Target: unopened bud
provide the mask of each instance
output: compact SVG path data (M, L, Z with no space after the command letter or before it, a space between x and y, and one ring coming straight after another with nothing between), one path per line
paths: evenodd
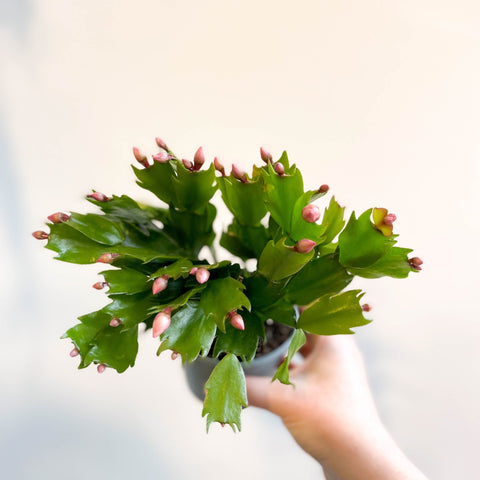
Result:
M108 285L107 282L97 282L91 286L93 287L93 288L98 290L102 290L104 287Z
M215 169L221 173L223 177L224 175L225 177L225 169L224 167L219 160L218 157L215 157L214 160L214 165Z
M163 291L167 288L168 284L168 279L169 279L168 275L163 275L163 276L156 278L152 286L152 293L155 295Z
M309 223L313 223L317 221L320 217L321 215L320 210L317 206L312 204L307 204L302 210L302 214L301 212L302 217L305 221Z
M205 156L203 151L203 147L199 147L196 152L194 156L194 170L199 170L205 162Z
M367 312L371 311L371 306L368 304L364 304L361 306L362 310L362 311Z
M173 351L172 351L171 355L171 359L174 360L176 360L178 358L179 354L179 352Z
M235 178L243 182L243 183L247 183L248 179L247 178L247 174L236 165L234 164L232 164L232 174L234 177Z
M56 224L68 221L70 218L70 216L61 212L57 212L55 213L50 215L46 218L49 220L53 223Z
M105 253L99 257L96 261L96 262L100 263L104 263L111 264L114 260L120 256L119 254L115 253Z
M153 338L160 336L169 326L171 322L171 318L170 314L171 310L170 308L166 308L155 316L152 327L152 332Z
M191 275L197 274L195 273L199 270L198 269L197 267L192 267L192 268L189 273Z
M229 315L229 320L231 325L235 328L239 330L244 330L245 328L244 321L241 315L237 313L233 313L232 315Z
M35 239L42 240L47 239L49 238L49 234L46 232L38 230L33 232L32 235Z
M278 162L274 164L274 169L277 174L281 176L285 175L285 169L283 164L279 162Z
M220 422L221 427L224 428L226 424L222 422Z
M271 163L273 159L272 154L266 150L262 147L260 147L260 154L263 161L268 164L269 163Z
M159 147L165 150L168 150L167 144L159 137L157 137L156 136L155 141L158 146Z
M383 222L386 225L391 226L396 219L397 218L395 214L391 213L389 214L388 214L384 217Z
M326 184L324 184L320 186L318 190L318 193L325 193L329 191L329 186Z
M299 253L308 253L312 251L316 244L317 243L309 239L302 239L298 241L294 247L294 250Z
M103 373L106 369L106 365L102 363L97 366L97 371L99 374Z
M76 347L72 349L69 354L71 358L72 357L73 358L79 355L79 351Z
M209 277L210 277L210 273L207 269L203 268L200 268L196 271L195 276L198 283L202 284L208 281Z
M182 162L185 168L191 171L193 171L193 164L190 160L186 159L182 159Z
M148 166L149 166L147 157L136 147L133 147L133 153L137 161L145 167L148 168Z
M410 259L409 258L409 263L412 268L418 271L422 270L421 264L422 266L423 262L419 257L414 257Z
M109 323L110 326L113 327L117 327L123 322L120 319L116 318L112 318Z
M162 150L156 154L152 156L153 160L159 163L167 163L173 158L164 150Z
M101 202L105 202L110 200L111 199L104 194L100 192L94 192L92 193L87 195L87 198L92 198L97 201Z

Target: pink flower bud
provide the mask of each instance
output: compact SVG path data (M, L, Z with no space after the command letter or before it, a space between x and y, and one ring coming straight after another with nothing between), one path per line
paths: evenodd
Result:
M418 271L422 270L421 264L422 266L423 262L419 257L414 257L410 259L409 258L409 263L412 268Z
M233 164L232 167L232 174L234 177L235 178L243 182L243 183L247 183L247 181L248 181L246 172L245 172L238 167L237 165Z
M43 231L38 230L33 232L32 235L35 239L42 240L47 239L49 238L49 234Z
M167 144L159 137L157 137L156 136L155 141L158 146L159 147L165 150L168 150Z
M383 223L388 226L391 226L396 219L397 218L395 214L391 213L385 216L383 220Z
M193 163L190 160L186 159L182 159L182 162L185 168L191 171L193 171L194 165L193 167Z
M272 154L266 150L262 147L260 147L260 154L263 161L268 164L269 163L271 163L273 159Z
M368 304L364 304L361 306L362 310L362 311L367 312L371 311L371 306Z
M160 336L169 326L171 322L171 317L170 315L171 309L166 308L155 316L152 327L152 332L153 338Z
M102 290L104 287L108 285L107 282L97 282L91 286L93 287L93 288L98 290Z
M192 267L192 268L189 273L191 275L197 274L195 273L199 270L198 269L197 267Z
M218 157L215 157L214 160L214 165L215 169L221 173L223 177L224 175L225 177L225 169L224 167L219 160Z
M199 170L205 162L205 156L203 151L203 147L199 147L196 152L194 156L194 170Z
M162 150L156 154L152 156L153 160L159 163L168 163L172 158L166 151Z
M302 217L305 221L309 223L313 223L317 221L320 217L321 215L320 210L317 206L312 204L307 204L302 210L302 214L301 212Z
M93 192L92 194L88 194L87 197L88 198L92 198L97 201L101 202L105 202L110 200L111 199L104 194L100 192Z
M171 359L174 360L176 360L178 358L179 354L179 352L173 351L172 351L171 355Z
M116 318L112 318L109 323L110 326L113 327L117 327L123 322L120 319Z
M201 284L207 282L210 276L210 272L207 269L203 268L199 268L196 272L195 274L197 282Z
M106 365L102 363L97 366L97 371L99 374L103 373L106 369Z
M315 242L309 239L302 239L298 241L294 247L294 250L298 252L299 253L308 253L312 251L316 244Z
M136 147L133 147L133 153L137 161L145 167L148 168L149 166L147 157Z
M274 164L274 169L277 174L281 176L285 175L285 169L283 164L279 162L278 162Z
M66 214L60 212L56 212L56 213L50 215L46 218L49 220L53 223L56 224L68 221L70 218L70 216Z
M104 263L111 264L114 260L120 256L119 254L115 253L105 253L99 257L96 261L96 262L100 263Z
M72 357L73 358L79 355L79 351L76 347L72 349L69 354L71 358Z
M318 193L325 193L329 191L329 186L326 184L324 184L320 186L318 190Z
M231 325L235 328L239 330L244 330L245 328L244 321L241 315L235 312L231 316L229 313L229 320Z
M167 275L163 275L163 276L156 278L152 286L152 293L155 295L163 291L167 288L169 276Z

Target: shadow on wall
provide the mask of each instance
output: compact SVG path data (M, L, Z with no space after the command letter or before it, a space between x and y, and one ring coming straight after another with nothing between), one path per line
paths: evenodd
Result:
M98 422L98 417L93 421L87 419L74 417L56 405L49 405L40 403L24 410L20 409L11 412L8 419L2 418L0 422L0 477L11 480L62 480L66 478L70 480L99 480L112 479L119 480L137 478L144 480L175 477L165 459L159 457L159 453L134 432L120 425Z

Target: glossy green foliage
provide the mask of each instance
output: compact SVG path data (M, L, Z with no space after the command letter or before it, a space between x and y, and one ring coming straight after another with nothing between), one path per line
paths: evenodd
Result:
M375 228L370 220L372 209L369 209L360 216L357 220L353 211L347 225L340 235L339 238L340 263L346 267L364 268L370 266L381 258L395 243L394 238L385 236Z
M158 312L171 316L170 325L161 333L158 354L166 350L180 352L184 363L207 355L221 359L207 383L203 415L207 417L207 428L214 421L230 424L234 430L240 428L240 411L247 404L244 376L238 360L249 362L254 359L260 339L265 339L265 322L270 319L296 329L287 356L272 378L290 385L288 366L293 356L305 342L305 332L323 335L353 333L351 328L370 323L364 317L359 301L362 295L359 290L344 291L355 275L367 278L386 276L403 279L413 270L408 259L410 249L395 247L395 235L386 236L378 227L385 217L386 209L377 209L384 216L376 218L377 227L372 222L370 209L357 219L354 212L345 228L344 209L332 197L327 208L323 197L326 193L312 190L305 192L301 173L284 152L278 161L284 168L284 173L278 174L273 163L253 168L252 174L240 180L232 176L215 176L214 166L188 169L168 150L173 159L164 163L155 162L146 168L133 168L140 186L154 194L164 205L144 205L125 195L106 197L100 194L88 196L88 201L99 208L99 213L71 213L70 218L62 223L48 223L49 231L46 248L55 251L59 260L80 264L95 263L103 254L111 254L112 269L104 269L101 273L105 279L108 302L103 308L79 317L80 323L67 331L63 338L70 338L81 355L80 369L93 364L103 364L121 372L134 365L138 349L137 335L140 323L149 331ZM215 241L214 222L218 209L210 202L217 189L233 217ZM259 261L255 271L247 270L244 265L216 259L215 248L219 240L221 246L243 261L253 259ZM302 216L303 208L314 201L324 210L318 222L307 222ZM316 246L308 253L297 253L295 244L302 239L314 240ZM232 310L243 316L245 330L234 328L227 319ZM153 281L161 276L167 281L155 295L152 291ZM212 253L213 264L205 260L204 246ZM209 273L202 278L195 273L202 267ZM307 305L298 318L296 305Z
M288 385L292 385L289 378L289 366L291 361L293 357L300 349L304 345L306 341L305 333L301 329L297 329L294 333L290 343L287 355L278 368L273 377L272 380L273 381L277 379L282 383Z
M299 318L297 325L307 332L322 335L350 334L354 333L351 328L368 324L370 322L364 318L359 301L363 295L360 290L354 290L332 295L327 294L319 298L305 309Z
M277 281L283 279L296 273L314 257L314 250L308 253L298 253L291 247L285 245L285 239L282 239L275 243L271 241L267 244L260 257L258 264L258 272L271 281Z
M240 432L241 428L240 415L242 408L247 406L247 398L244 373L237 358L232 354L228 354L220 361L213 371L205 386L206 393L202 415L207 417L207 432L212 422L219 422L223 424L229 424L234 432L236 427Z
M388 276L395 278L406 278L411 271L415 271L410 265L408 261L408 254L413 250L399 247L392 247L378 260L370 266L363 268L357 268L349 267L349 270L352 275L357 275L361 277L373 279Z
M340 292L354 279L338 261L338 256L334 254L330 254L312 260L296 275L289 282L285 290L285 296L290 303L301 305L307 305L316 299L326 294L335 294Z
M263 183L260 178L255 181L244 183L235 179L233 176L217 178L217 183L222 193L222 197L225 204L234 216L237 222L243 226L258 226L262 218L266 215L267 211L264 203L263 192Z
M215 358L224 353L231 353L239 357L244 361L250 361L254 358L260 338L264 338L264 320L257 314L243 310L241 313L245 326L245 330L240 330L233 327L227 322L225 333L218 332L214 347L214 351L213 355Z

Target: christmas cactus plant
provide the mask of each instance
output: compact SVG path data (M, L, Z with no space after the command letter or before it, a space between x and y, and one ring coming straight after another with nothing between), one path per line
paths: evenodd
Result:
M111 197L94 190L85 198L99 209L99 213L54 213L48 217L49 232L35 231L33 237L47 240L46 248L57 252L56 259L77 264L104 263L112 267L101 272L103 280L92 285L97 290L105 289L110 302L99 310L79 317L80 322L64 334L74 345L71 356L80 356L79 369L95 363L100 374L108 367L120 372L134 366L138 348L139 325L143 324L159 342L158 354L171 349L173 359L180 354L184 363L193 362L199 357L209 356L220 360L206 383L203 415L207 417L207 428L214 421L240 429L240 412L247 404L244 374L240 363L252 361L272 321L288 326L292 332L288 354L272 378L289 385L288 363L305 341L305 332L321 335L353 333L351 329L370 322L363 316L370 306L361 304L361 290L345 290L355 275L366 278L390 277L401 278L421 269L419 257L409 258L410 249L397 247L392 228L396 216L383 208L373 208L344 220L344 210L332 196L322 212L315 203L328 193L328 185L305 191L300 169L290 164L285 151L276 163L267 151L260 149L263 166L254 166L250 175L233 165L230 176L216 157L207 169L203 150L199 147L192 161L178 158L161 139L157 138L158 151L151 162L136 147L133 154L141 166L133 168L139 186L150 191L162 202L155 206L144 205L125 195ZM227 229L219 235L219 244L239 261L217 260L213 224L217 209L211 201L217 189L233 217ZM257 259L256 269L246 269L245 261ZM211 262L206 260L205 247L211 251Z

